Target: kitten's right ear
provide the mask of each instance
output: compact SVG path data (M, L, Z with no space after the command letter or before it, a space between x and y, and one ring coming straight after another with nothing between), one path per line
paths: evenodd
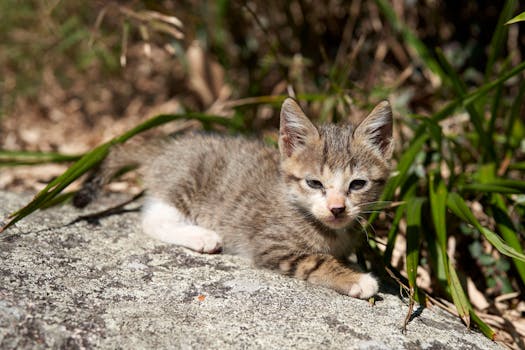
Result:
M290 157L294 151L300 149L306 145L308 141L316 140L320 137L317 129L306 116L295 100L291 98L287 98L283 103L281 110L280 119L279 146L280 153L284 157Z
M367 143L378 149L384 157L388 159L392 156L393 148L392 130L393 126L392 112L389 102L385 100L379 103L362 122L358 125L354 131L353 136L354 139L359 139L363 142Z

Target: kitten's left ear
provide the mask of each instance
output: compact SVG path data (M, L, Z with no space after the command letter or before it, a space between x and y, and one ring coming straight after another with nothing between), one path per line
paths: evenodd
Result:
M361 123L356 128L353 133L354 140L362 140L362 141L370 144L378 149L384 157L388 159L392 156L393 148L392 129L393 125L392 112L389 102L385 100L379 103Z

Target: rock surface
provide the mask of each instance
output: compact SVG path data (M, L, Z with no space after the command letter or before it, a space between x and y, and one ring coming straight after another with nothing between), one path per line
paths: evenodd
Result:
M402 334L401 327L408 308L407 301L394 293L380 292L375 305L267 271L256 269L240 258L226 255L201 255L147 238L140 233L137 211L102 218L97 225L83 221L67 225L78 216L115 202L114 198L86 211L79 211L69 206L38 212L16 224L0 236L0 349L81 348L138 349L142 348L225 349L500 349L498 345L477 332L466 329L459 320L435 308L425 309L409 323L407 334ZM0 191L0 219L26 203L30 197Z

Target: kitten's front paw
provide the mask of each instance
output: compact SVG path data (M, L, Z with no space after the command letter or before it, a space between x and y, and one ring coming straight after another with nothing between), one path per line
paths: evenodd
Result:
M377 293L379 288L377 280L369 273L361 275L358 282L352 285L348 294L353 297L364 299L367 299L373 296Z
M197 233L193 239L192 245L192 249L201 253L206 253L211 254L220 253L222 250L222 239L216 232L209 230L204 230Z

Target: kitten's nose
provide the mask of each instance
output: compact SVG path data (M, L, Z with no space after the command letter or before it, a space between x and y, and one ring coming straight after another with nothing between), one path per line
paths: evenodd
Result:
M339 216L341 214L345 211L346 208L343 206L341 207L331 207L330 210L335 217Z

